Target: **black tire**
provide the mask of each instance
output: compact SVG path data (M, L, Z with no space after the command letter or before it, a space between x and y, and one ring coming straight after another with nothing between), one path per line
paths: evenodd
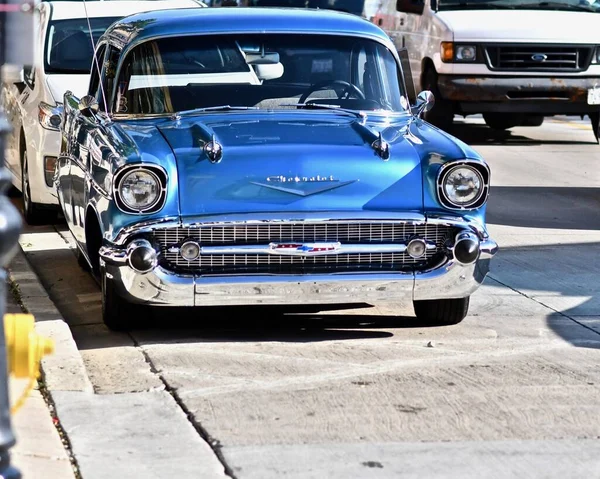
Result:
M27 153L25 149L22 153L22 188L23 210L23 215L26 222L30 225L37 225L50 224L56 222L58 210L50 206L41 205L31 201L31 193L29 177L29 167Z
M83 271L90 272L91 268L85 256L79 247L75 246L75 255L77 259L78 264Z
M544 116L542 115L526 115L521 125L522 126L534 127L538 127L542 125L544 121Z
M423 74L422 81L422 86L424 90L428 90L432 92L435 98L435 103L432 109L424 114L423 117L426 121L443 130L448 131L452 128L454 116L454 113L452 103L446 100L442 99L440 92L437 85L438 74L433 67L429 65Z
M486 124L492 129L501 131L509 129L513 127L521 125L525 119L522 115L506 113L484 113L483 116Z
M135 325L134 316L136 314L135 305L129 303L119 296L114 287L113 281L108 278L104 272L101 275L102 297L102 316L104 324L111 330L116 331L128 331Z
M413 301L416 317L425 323L433 325L454 325L459 323L467 316L469 305L469 297L465 297L467 298Z

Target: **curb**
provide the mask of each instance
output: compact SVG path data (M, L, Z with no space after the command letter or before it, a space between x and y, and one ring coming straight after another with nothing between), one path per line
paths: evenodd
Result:
M35 317L35 326L38 333L53 340L55 344L55 352L42 360L42 369L46 386L50 393L57 391L75 391L93 393L93 387L80 354L69 327L43 287L38 277L31 267L20 245L10 264L10 272L9 276L12 288L17 288L21 304L24 309Z

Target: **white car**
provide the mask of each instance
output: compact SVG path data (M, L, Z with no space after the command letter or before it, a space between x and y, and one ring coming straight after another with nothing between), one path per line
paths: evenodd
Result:
M205 7L204 3L194 0L126 0L122 1L70 1L42 2L35 7L34 63L12 78L4 78L1 96L1 107L10 123L12 131L6 138L6 166L11 173L13 185L23 193L23 209L25 220L31 224L50 222L56 218L58 203L53 183L56 159L60 150L60 130L61 116L57 107L62 101L64 93L69 90L79 97L86 94L95 43L108 26L121 18L139 12L177 8Z

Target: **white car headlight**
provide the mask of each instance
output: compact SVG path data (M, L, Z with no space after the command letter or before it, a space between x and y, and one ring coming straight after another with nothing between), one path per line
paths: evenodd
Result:
M453 207L464 208L472 207L479 203L487 189L485 180L482 174L476 167L465 164L461 164L449 168L443 175L439 184L440 191L443 199Z
M50 130L59 131L61 126L62 120L62 105L58 104L54 106L44 102L40 102L38 106L38 119L41 126L45 129Z
M159 178L153 171L141 168L132 170L124 174L119 182L118 191L121 200L126 207L135 211L142 212L153 208L160 199L162 191L162 186Z

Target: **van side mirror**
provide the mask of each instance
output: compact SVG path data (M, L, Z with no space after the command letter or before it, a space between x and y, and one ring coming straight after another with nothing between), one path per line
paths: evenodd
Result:
M396 0L396 10L400 12L409 13L420 15L424 14L423 13L425 4L424 0Z

